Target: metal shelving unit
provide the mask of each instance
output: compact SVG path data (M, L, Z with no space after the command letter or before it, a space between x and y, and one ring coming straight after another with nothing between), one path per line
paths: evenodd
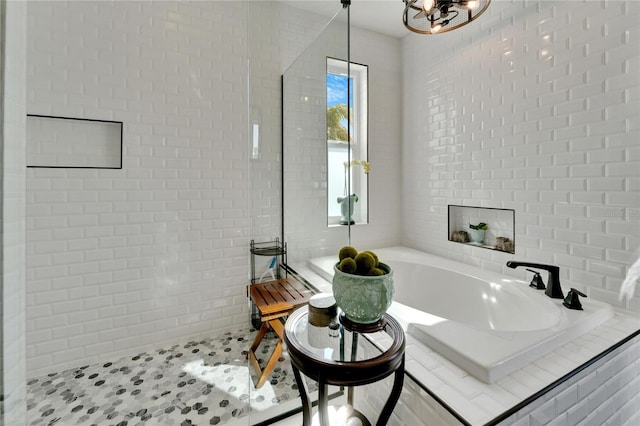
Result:
M279 238L277 238L273 241L263 242L256 242L252 239L250 243L251 263L251 283L254 284L263 281L256 274L256 269L255 260L256 256L262 256L275 258L275 263L273 267L274 275L274 279L286 278L286 269L284 273L285 277L281 277L281 266L286 264L286 258L287 254L286 243L281 242ZM272 278L270 274L268 278Z
M265 281L276 280L283 278L287 278L287 270L281 266L286 265L286 260L287 252L286 243L281 242L279 238L274 239L276 240L264 242L255 242L255 240L251 240L250 245L251 284L254 284ZM271 257L274 264L268 267L260 277L256 272L256 256L265 257ZM250 299L251 323L258 330L261 326L261 321L260 314L255 304ZM273 272L273 277L268 272L270 268ZM284 269L284 277L282 272Z

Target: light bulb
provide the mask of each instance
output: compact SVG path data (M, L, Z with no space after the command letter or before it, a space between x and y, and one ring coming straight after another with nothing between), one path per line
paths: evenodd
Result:
M473 10L477 9L479 5L479 1L477 0L471 0L467 2L467 8Z
M435 33L439 32L442 27L443 26L439 23L434 25L432 23L431 29L431 33Z
M426 14L429 14L429 11L433 8L434 4L434 0L423 0L422 7Z

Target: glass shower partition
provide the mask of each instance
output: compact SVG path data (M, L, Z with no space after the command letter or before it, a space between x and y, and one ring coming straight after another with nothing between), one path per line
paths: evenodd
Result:
M283 237L288 247L288 266L290 270L303 276L309 272L308 260L322 256L337 255L339 248L349 243L350 224L340 225L328 223L327 203L335 200L328 200L327 131L327 59L339 59L349 63L349 7L343 7L317 38L307 47L285 71L282 78L283 102L283 144L282 148L283 162L283 221L282 225ZM344 173L345 178L350 178L350 173ZM346 117L345 127L350 127Z
M303 274L308 258L337 253L340 247L349 242L349 226L329 226L327 220L327 58L349 60L349 35L348 8L344 8L339 0L335 0L334 14L321 15L310 6L318 2L288 1L248 2L247 19L248 47L248 90L247 129L249 172L248 204L250 227L249 240L260 242L273 240L277 237L287 245L287 266L293 271ZM297 397L282 389L285 379L281 376L277 385L268 381L259 389L251 378L248 383L249 393L247 401L249 413L249 424L267 423L275 417L285 417L300 406ZM270 258L266 258L254 266L262 272ZM253 376L252 368L247 361L247 367Z

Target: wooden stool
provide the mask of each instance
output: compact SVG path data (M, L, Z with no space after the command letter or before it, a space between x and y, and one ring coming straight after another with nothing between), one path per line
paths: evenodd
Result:
M306 304L313 293L301 284L293 280L279 279L274 281L252 284L248 286L250 296L260 313L262 325L248 351L248 358L259 376L256 388L260 388L265 382L273 370L282 352L282 345L284 330L281 318L290 314L297 308ZM278 337L277 343L264 369L261 369L255 353L269 329L273 330Z

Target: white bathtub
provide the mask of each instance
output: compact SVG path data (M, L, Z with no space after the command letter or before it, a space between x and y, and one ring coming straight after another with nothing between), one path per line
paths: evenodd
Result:
M406 332L484 382L492 383L539 358L600 324L613 316L614 312L612 306L587 298L582 298L583 311L570 310L562 306L562 299L549 299L543 292L530 288L528 283L429 254L401 247L374 250L380 258L394 269L395 297L389 311L403 326ZM331 282L335 255L311 260L310 267ZM570 288L563 288L565 295ZM545 282L547 273L542 272Z

